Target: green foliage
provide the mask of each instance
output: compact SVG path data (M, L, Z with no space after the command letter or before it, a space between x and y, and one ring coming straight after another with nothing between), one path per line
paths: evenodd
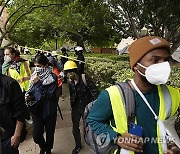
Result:
M180 107L179 110L176 114L176 118L175 129L176 129L179 136L180 138Z
M58 15L58 20L54 24L60 32L60 36L64 36L63 37L75 42L82 41L89 45L94 46L108 46L114 44L114 38L116 31L112 26L111 23L111 12L109 6L107 5L102 1L96 1L92 0L92 1L85 2L81 1L76 1L70 2L61 9L63 10L56 11L56 15ZM118 38L120 37L119 35Z
M86 58L86 62L87 62L86 66L86 70L88 74L92 77L96 84L100 89L104 89L108 87L118 81L124 81L127 79L133 78L132 77L132 73L130 69L129 62L127 61L119 60L115 60L99 58Z
M172 43L171 51L174 52L180 44L180 20L179 15L180 5L180 1L178 0L109 0L108 2L115 14L115 15L112 19L114 22L114 28L117 28L121 34L125 37L130 36L137 38L142 37L140 33L141 33L141 29L145 26L148 30L148 35L153 35L160 36Z
M97 61L97 58L100 58L100 61L102 57L104 60L104 62L107 58L108 60L111 59L109 60L120 61L128 61L129 59L129 55L127 54L123 54L119 56L120 55L107 54L93 53L84 53L84 56L90 58L88 59L93 58L94 59L95 57Z
M144 25L148 28L149 32L154 32L154 34L165 38L172 43L172 52L180 45L180 20L179 16L180 2L179 0L150 0L146 1L142 0L111 0L107 1L103 0L76 0L72 1L66 0L24 0L12 0L8 5L6 0L3 0L2 3L8 10L9 17L5 26L1 28L2 37L10 38L11 40L20 44L21 45L38 46L50 44L55 41L54 33L58 32L59 36L58 37L60 43L68 41L90 46L108 47L120 42L121 38L130 36L139 38L141 29Z
M16 10L17 7L22 7L24 5L26 5L26 7L18 12L17 13L17 14L12 17L11 22L11 23L15 21L18 15L20 15L26 12L28 9L25 8L37 7L36 9L33 9L31 13L29 13L23 17L18 22L15 27L9 35L12 41L16 42L21 45L25 45L33 47L38 47L42 44L44 43L45 39L51 39L51 32L53 28L52 21L53 16L51 12L50 11L53 7L57 5L59 6L58 2L56 3L52 2L54 1L48 2L44 1L40 1L32 2L27 4L25 3L23 4L19 3L17 5L17 1L13 1L15 2L11 8L9 8L10 13L13 14ZM47 6L48 7L43 7L43 6Z
M50 21L48 22L46 13L49 13L45 10L43 10L39 9L39 10L30 15L27 15L24 19L20 21L16 27L12 32L10 36L13 41L16 42L21 45L25 45L33 47L37 47L44 42L44 38L50 38L50 32L52 28L52 26L50 23ZM48 14L48 18L50 15L51 14ZM37 22L32 22L32 21L36 21Z
M126 60L122 58L121 60L115 59L117 60L112 60L108 58L86 58L86 63L87 61L86 67L86 71L93 79L97 86L99 86L100 89L104 89L112 85L116 82L124 81L128 79L132 79L133 75L133 73L130 67L129 63L127 59ZM179 87L180 89L180 78L179 80L180 72L180 67L172 67L172 70L170 78L170 85L172 85L174 87Z
M177 87L180 88L180 77L179 79L180 75L180 67L179 66L176 66L172 67L172 69L170 77L169 81L170 79L170 83L173 87Z
M58 32L58 39L65 42L69 41L78 43L79 42L83 42L88 45L95 46L114 46L114 40L120 40L121 35L116 35L117 33L116 29L114 29L111 23L112 14L114 14L110 9L108 5L102 1L90 1L85 3L82 1L72 1L64 0L63 2L59 0L52 2L44 0L44 1L30 1L25 2L22 0L19 1L14 1L13 5L9 9L10 14L12 14L18 9L16 8L23 7L12 17L11 22L12 24L17 18L17 17L25 12L32 6L47 5L51 3L58 4L53 6L43 7L39 7L38 9L34 9L28 14L19 20L15 27L9 36L13 41L18 43L21 45L35 46L39 46L43 44L47 44L43 42L47 42L50 44L56 40L54 34Z

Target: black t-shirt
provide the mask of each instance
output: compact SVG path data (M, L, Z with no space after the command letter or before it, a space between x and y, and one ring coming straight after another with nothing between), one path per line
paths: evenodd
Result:
M0 115L0 127L4 128L5 132L4 136L3 134L3 139L7 138L13 135L14 133L15 128L16 124L16 120L23 122L24 122L25 119L29 117L29 113L25 104L24 95L22 92L20 87L17 81L7 76L0 74Z

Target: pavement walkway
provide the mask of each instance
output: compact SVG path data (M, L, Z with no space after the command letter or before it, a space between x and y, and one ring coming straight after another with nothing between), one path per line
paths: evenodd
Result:
M58 111L55 135L54 147L52 150L52 154L71 154L73 149L75 145L74 140L72 133L72 126L70 110L69 95L68 86L64 82L63 87L63 91L64 101L60 100L59 103L63 116L64 120L61 120L59 113ZM39 146L36 144L34 142L32 138L32 128L29 124L28 129L28 135L25 141L19 146L20 154L39 154ZM90 152L88 146L86 145L82 135L82 146L83 146L82 150L80 150L79 154L90 154ZM81 133L83 136L83 131L82 126L81 124Z

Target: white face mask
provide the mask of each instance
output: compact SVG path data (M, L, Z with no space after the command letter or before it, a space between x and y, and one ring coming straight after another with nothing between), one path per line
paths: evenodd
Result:
M4 61L8 63L12 61L11 57L9 56L4 56Z
M170 75L171 70L169 62L161 62L163 63L159 63L151 65L148 67L143 66L142 64L138 63L137 64L143 68L147 69L145 71L145 75L138 70L137 71L143 76L145 76L149 83L156 85L165 84L167 82Z

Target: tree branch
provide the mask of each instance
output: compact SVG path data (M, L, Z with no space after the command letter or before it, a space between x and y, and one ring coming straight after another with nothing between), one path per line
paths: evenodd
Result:
M7 0L4 5L3 4L4 0L0 1L0 6L5 6L9 3L10 0Z
M166 40L170 42L171 41L173 36L177 33L177 29L173 29L172 31L168 31L168 33L165 38Z
M119 30L124 31L122 32L128 35L131 36L132 34L126 30L121 26L120 28L119 24L115 21L113 21L114 25L117 27L118 27Z
M9 16L4 25L6 31L6 27L9 21L15 14L19 12L21 8L25 7L25 5L23 5L21 6Z
M75 31L71 31L66 29L67 30L63 30L65 31L72 34L80 37L80 39L83 39L83 36L79 33Z
M0 9L0 14L1 16L4 10L5 6L2 6L1 11Z
M121 6L125 11L124 10L125 14L125 17L130 25L131 28L133 32L135 37L138 38L139 38L139 34L137 33L137 29L134 21L130 13L129 12L128 8L124 7L123 1L122 0L120 4Z
M138 19L142 18L140 16L140 10L139 12L140 8L138 11L138 7L136 3L136 11Z
M7 35L7 31L3 32L1 32L1 36L0 39L6 38L4 37Z
M171 53L172 55L175 51L180 45L180 35L179 33L176 39L173 43L172 47L171 48Z
M139 34L137 33L137 29L134 21L132 17L128 11L126 17L127 17L127 21L128 20L132 30L136 38L139 38Z
M5 4L3 5L1 4L5 1L1 1L0 6L2 7L0 13L1 16L6 6L9 2L11 0L7 0Z
M151 23L154 34L156 35L156 30L155 32L156 26L154 23L153 19L153 15L151 11L149 13L150 17L149 15L150 19L150 23Z
M28 9L30 10L28 10L22 14L18 17L17 18L12 24L8 30L8 34L9 33L20 19L26 15L30 13L36 9L38 8L42 8L49 7L55 5L63 5L61 4L47 4L49 5L45 5L33 6L35 7L31 6L32 7Z

